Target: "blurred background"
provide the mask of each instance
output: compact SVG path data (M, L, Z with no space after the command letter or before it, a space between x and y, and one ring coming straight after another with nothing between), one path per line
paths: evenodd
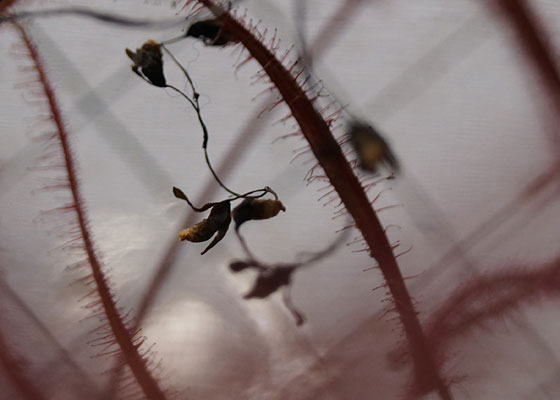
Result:
M288 209L271 220L247 223L242 229L250 249L265 263L296 262L342 238L336 252L293 275L292 299L308 321L298 328L277 294L262 300L243 300L256 277L251 271L233 275L227 265L246 256L232 230L216 247L201 257L205 244L177 242L177 231L203 218L173 196L171 187L178 186L198 204L226 199L227 195L213 180L204 160L200 124L188 103L172 91L151 86L132 73L124 48L136 49L149 39L160 41L180 35L189 24L167 29L132 29L78 17L50 17L26 22L56 94L68 132L91 230L120 309L133 316L142 311L142 330L162 384L183 399L394 399L406 395L412 365L395 365L389 359L405 340L384 288L382 276L359 242L356 229L343 238L339 230L350 223L324 195L331 188L324 182L306 183L305 178L314 161L300 137L281 138L297 129L293 120L280 121L289 112L285 104L260 114L272 101L266 83L252 81L260 67L254 60L236 69L246 55L238 46L212 48L190 38L167 47L190 73L201 95L202 113L210 132L208 154L223 180L239 193L270 185ZM423 322L465 283L474 277L498 271L536 269L558 256L558 184L551 178L538 190L530 188L552 173L559 154L557 110L513 26L499 9L483 1L404 0L305 1L239 1L239 13L281 39L281 49L296 45L286 60L295 60L303 33L313 61L313 74L331 95L333 112L346 107L332 129L342 135L351 116L367 120L380 130L399 159L404 172L396 179L378 182L369 193L392 242L396 244L399 264ZM103 399L114 374L107 371L116 361L87 344L99 322L84 307L89 289L77 281L84 273L67 268L81 258L71 238L73 213L50 211L71 201L69 191L46 189L56 183L64 170L55 168L58 149L38 137L52 131L41 95L21 87L29 78L16 31L5 24L0 29L0 129L0 325L7 345L23 355L20 365L42 388L46 399L73 399L86 394ZM554 399L559 397L560 349L556 297L549 293L472 327L446 345L443 370L455 399ZM137 18L165 18L186 14L176 2L162 1L62 1L21 2L12 11L79 5ZM560 49L560 3L548 0L530 0L530 4L548 35L550 47ZM164 56L166 80L180 88L188 88L182 72ZM17 399L19 395L5 375L0 375L0 399ZM149 298L145 295L157 275L162 281Z

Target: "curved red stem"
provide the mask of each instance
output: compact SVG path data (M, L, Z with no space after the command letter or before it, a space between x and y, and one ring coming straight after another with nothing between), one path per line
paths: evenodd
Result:
M98 293L107 319L114 335L116 342L122 351L124 357L132 372L147 398L152 399L165 399L165 395L154 378L149 372L145 361L138 351L138 347L134 343L133 336L127 328L118 311L93 243L89 229L78 182L74 160L72 156L67 132L52 88L48 80L37 51L23 27L16 23L15 25L23 41L36 68L39 80L42 85L54 123L57 129L57 136L62 148L67 175L68 184L72 194L79 230L93 275Z
M411 299L383 228L362 187L326 123L293 77L268 49L265 45L221 7L210 0L198 0L212 11L221 22L225 30L243 44L255 60L259 62L277 88L293 114L319 163L364 237L372 256L377 260L388 286L405 331L414 363L417 389L422 392L437 390L443 399L450 399L451 396L439 373L429 345L423 332Z
M560 110L560 70L555 60L554 52L544 28L540 20L532 10L530 6L526 0L497 0L502 10L517 32L520 39L520 43L529 60L533 63L535 69L542 79L544 88L549 94L557 109Z

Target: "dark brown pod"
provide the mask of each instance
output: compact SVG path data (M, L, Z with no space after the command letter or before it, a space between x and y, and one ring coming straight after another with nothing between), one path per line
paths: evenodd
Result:
M149 40L140 48L134 52L127 48L126 53L133 62L132 68L134 72L140 75L139 68L141 72L141 75L150 81L154 85L160 87L166 87L166 80L163 71L163 62L162 58L161 45L153 41Z
M209 240L213 235L217 233L214 239L206 249L200 254L204 254L218 243L226 234L231 222L231 207L229 201L224 201L216 204L212 208L210 214L207 219L205 219L189 228L181 230L178 234L180 240L184 241L185 240L192 242L203 242Z
M281 211L287 211L281 202L282 201L267 199L269 200L251 199L246 199L234 209L232 215L237 229L245 222L251 220L261 220L271 218L277 215Z
M200 39L207 45L216 46L224 46L228 44L238 42L231 37L227 33L217 21L213 19L198 21L192 24L187 31L186 36L188 36Z
M398 172L399 168L399 163L388 145L379 133L371 126L364 123L353 123L350 128L350 136L351 142L358 156L360 168L373 173L377 172L378 167L383 164L390 168L393 172Z

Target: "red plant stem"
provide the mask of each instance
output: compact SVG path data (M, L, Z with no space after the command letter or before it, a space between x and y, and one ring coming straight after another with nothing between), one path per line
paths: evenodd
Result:
M498 0L497 2L516 30L520 39L520 42L528 58L532 63L536 71L540 76L543 83L543 86L549 95L557 111L560 111L560 70L554 59L554 52L547 39L548 36L538 18L532 10L526 0Z
M24 374L22 370L21 365L24 360L20 358L19 360L15 357L13 355L8 345L5 341L4 336L0 330L0 367L2 367L5 372L4 373L22 397L22 399L35 400L42 400L46 398L38 387L36 387L34 381Z
M74 163L66 130L56 100L53 90L50 85L36 49L22 26L16 23L17 28L22 39L29 52L30 56L34 63L48 103L53 121L57 128L58 137L63 150L68 182L72 194L80 232L83 241L89 264L91 268L99 296L106 316L116 341L122 352L127 363L141 388L148 399L165 399L165 395L148 370L145 361L139 353L131 335L118 311L96 252L87 223L86 213L83 207L84 202L81 196Z
M295 80L273 54L246 29L224 10L209 0L198 0L213 12L223 25L223 29L242 43L249 52L261 65L277 88L293 114L319 163L361 232L370 250L370 255L377 260L391 293L405 331L414 363L416 385L421 392L437 389L443 399L450 399L451 396L439 373L426 338L423 332L411 299L383 228L362 187L325 122Z
M499 272L471 280L453 291L452 295L444 302L442 307L433 313L427 324L430 339L439 355L443 354L443 349L456 337L468 334L474 328L480 326L486 321L493 318L500 317L512 310L532 301L560 296L560 260L556 259L543 267L519 268Z

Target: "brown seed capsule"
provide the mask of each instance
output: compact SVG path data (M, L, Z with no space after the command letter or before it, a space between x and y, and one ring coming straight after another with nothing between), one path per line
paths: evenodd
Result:
M189 228L179 231L178 236L181 241L186 240L192 242L203 242L209 240L216 232L216 230L212 230L209 226L208 220L204 218L204 220L196 224Z
M364 123L356 122L351 125L350 130L350 134L351 142L358 156L361 168L367 171L375 173L380 164L385 164L394 172L398 172L399 168L398 162L388 145L379 133L371 126Z
M126 53L133 62L132 70L139 75L144 77L150 81L154 85L160 87L166 87L166 80L163 71L163 62L162 58L161 45L153 41L149 40L140 48L134 52L127 48Z
M251 220L259 220L271 218L277 215L281 211L287 211L281 202L282 201L269 199L268 200L252 199L246 199L234 209L232 215L236 225L236 230L245 222Z
M229 201L224 201L214 205L210 213L209 217L189 228L181 230L178 234L180 240L184 241L185 240L192 242L203 242L209 240L213 235L217 233L214 239L206 249L200 254L204 254L218 243L226 234L231 222L231 209Z

